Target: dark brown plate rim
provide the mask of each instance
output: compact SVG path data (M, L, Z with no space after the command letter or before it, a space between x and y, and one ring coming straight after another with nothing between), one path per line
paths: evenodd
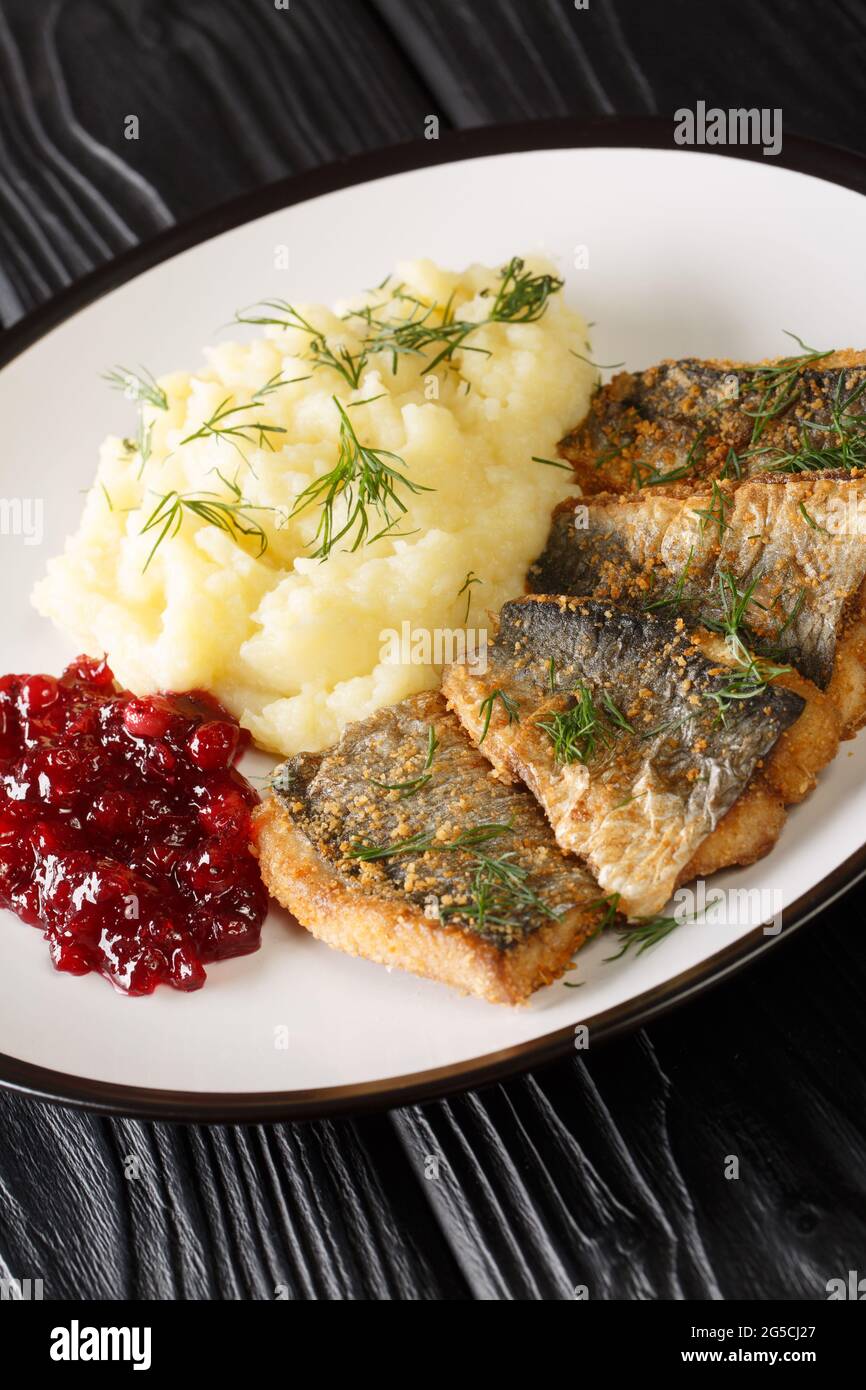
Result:
M351 157L253 191L166 231L90 273L0 335L0 369L59 324L144 271L227 230L320 195L414 169L491 155L559 148L625 148L674 149L686 156L693 152L673 145L673 122L657 118L608 117L530 122L449 133L437 141L419 140ZM0 1054L0 1086L52 1102L100 1112L179 1122L254 1122L310 1119L406 1105L481 1086L550 1062L572 1050L575 1030L570 1026L512 1047L446 1067L354 1085L288 1092L188 1092L127 1086L63 1073ZM586 1021L593 1045L650 1021L729 976L813 918L866 876L866 843L786 910L783 932L770 938L759 928L685 972ZM866 157L799 137L786 136L782 153L768 162L866 194ZM739 146L699 151L724 158L764 159L759 150Z

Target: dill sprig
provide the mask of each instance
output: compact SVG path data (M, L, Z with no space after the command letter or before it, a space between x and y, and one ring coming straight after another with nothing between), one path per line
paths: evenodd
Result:
M799 446L782 451L768 445L749 450L750 455L767 458L760 466L769 471L791 473L797 473L831 469L849 471L855 468L866 468L866 413L852 413L851 407L861 399L866 391L866 377L843 399L842 393L843 377L841 371L835 389L830 422L826 423L810 420L801 424ZM816 435L825 437L825 443L815 439Z
M605 958L605 964L621 959L633 947L637 948L636 952L638 956L664 939L679 926L688 921L695 921L699 913L696 912L690 916L669 916L659 915L641 918L620 928L618 934L621 944L620 950L610 957ZM720 894L705 904L703 911L722 900L722 895Z
M693 508L691 513L700 519L699 525L700 533L704 533L708 525L712 524L717 527L719 543L723 538L723 532L729 528L727 516L733 505L733 499L720 488L717 481L713 479L711 487L711 497L707 508Z
M682 605L685 585L694 555L694 545L689 551L685 564L674 584L657 599L646 601L643 606L645 611L650 611Z
M402 840L383 846L356 844L348 849L347 857L365 862L372 862L387 858L399 857L409 854L420 854L431 850L440 851L470 850L513 830L513 823L497 823L489 822L470 827L461 832L455 840L446 842L438 840L434 831L421 831Z
M224 532L237 542L252 536L258 541L258 555L264 554L269 539L259 521L251 513L270 508L257 506L245 500L236 484L223 479L233 496L230 501L213 492L182 493L172 490L161 496L141 530L142 535L158 529L159 533L148 555L143 571L147 570L155 554L163 542L177 535L187 513Z
M478 866L473 879L469 903L440 905L439 911L440 921L456 916L473 922L477 930L482 931L488 926L513 926L516 912L531 909L548 919L557 920L563 910L550 908L529 885L529 871L515 861L514 852L508 852L496 858L478 853L472 855Z
M739 668L733 669L723 685L705 692L704 698L715 703L717 707L717 722L724 724L726 720L726 715L737 702L748 701L764 695L769 684L779 676L790 673L792 668L786 665L774 665L760 658L749 655Z
M617 733L624 732L634 734L634 730L606 692L602 694L599 708L589 687L581 683L576 686L573 695L575 702L569 709L553 713L548 720L536 720L536 726L548 735L553 747L554 761L562 766L578 761L586 765L594 757L600 744L607 748L611 747Z
M321 503L322 509L314 539L318 544L313 556L325 561L336 544L355 530L350 549L354 553L362 544L374 542L390 532L408 509L396 492L399 485L414 494L433 490L411 480L395 466L405 467L404 461L395 453L362 445L341 402L334 395L333 400L340 417L340 450L338 460L333 469L313 481L296 498L288 521L312 505ZM368 508L385 524L371 538ZM346 502L346 518L340 526L335 517L335 506L340 498ZM400 514L392 515L392 508Z
M269 436L273 434L285 434L286 430L282 427L265 423L260 420L238 420L239 416L257 408L260 402L255 399L249 403L230 406L231 396L224 399L198 429L180 441L180 447L196 440L211 437L230 443L246 464L247 459L238 441L274 450Z
M168 398L165 391L147 369L141 368L140 374L121 366L103 374L102 378L114 389L121 391L128 400L148 403L160 410L168 410Z
M142 475L145 467L151 455L152 447L153 421L145 425L143 409L140 404L138 414L138 430L135 438L124 438L122 442L123 447L127 454L139 453L139 461L138 480Z
M710 428L709 423L705 423L700 429L691 444L683 463L665 472L660 472L657 467L639 459L630 461L630 470L633 483L637 489L667 484L687 477L702 460L697 455Z
M774 363L756 367L750 372L749 385L761 391L755 410L743 409L742 413L754 419L750 446L756 445L768 423L789 408L799 396L800 390L797 378L803 368L832 355L835 349L823 351L809 347L795 334L785 330L786 335L795 340L803 350L801 354L783 358Z
M425 760L421 770L417 776L406 781L393 783L389 783L372 778L369 779L374 785L384 790L401 792L404 798L414 795L431 780L432 774L431 769L439 741L434 727L431 724L428 728L428 742Z
M303 382L312 379L309 375L285 379L279 371L252 394L252 402L258 402L267 396L286 386Z
M544 316L551 296L562 288L564 281L549 274L534 275L517 256L499 271L499 282L495 290L482 290L482 297L494 297L489 314L479 322L456 318L452 295L443 306L436 302L426 303L397 285L388 299L411 306L403 317L384 318L379 315L387 305L369 305L351 311L344 317L364 323L366 331L359 350L353 354L344 344L330 344L326 333L316 328L290 303L281 299L265 300L235 314L235 323L297 329L310 338L306 357L317 367L328 367L337 372L352 389L357 389L372 356L381 352L391 356L392 373L396 373L400 358L407 355L424 357L420 372L431 372L444 362L450 363L457 349L490 355L489 350L467 344L468 337L486 323L532 323ZM436 345L440 350L429 360L425 353Z
M652 918L641 920L637 924L623 927L619 932L620 948L614 955L605 958L605 964L621 959L632 947L637 947L636 954L638 956L668 936L682 922L675 916L657 916Z
M746 614L751 604L755 603L754 594L762 576L758 574L744 590L740 589L736 578L730 570L724 569L717 574L721 612L721 617L717 619L707 616L702 617L703 626L723 635L730 651L739 660L747 663L752 660L746 646L754 646L756 639L746 623Z
M493 306L488 317L489 322L525 323L538 321L546 312L550 297L561 290L564 284L564 280L549 274L534 275L525 269L525 261L519 257L513 257L500 273L500 283L495 295ZM483 295L489 295L491 291L484 291Z
M465 592L466 596L466 607L463 621L465 625L468 621L472 597L471 588L476 585L483 585L484 581L475 575L475 572L470 570L467 573L463 584L457 593L458 600Z
M396 374L399 357L406 355L423 356L427 348L441 343L440 351L420 368L422 372L432 371L444 361L450 360L457 349L465 347L465 339L481 325L474 321L455 319L453 309L453 298L449 298L444 307L437 304L423 305L417 299L411 302L417 306L406 318L398 320L368 320L371 332L363 344L367 354L388 353L392 360L392 372ZM488 350L473 347L465 349L490 355Z
M325 367L336 371L353 390L358 388L367 365L367 352L353 353L342 342L331 346L325 333L313 325L288 301L276 299L260 301L247 310L235 312L235 323L259 326L275 326L287 329L297 329L309 336L309 344L306 356L317 367Z
M488 733L496 700L500 702L507 716L508 725L515 723L520 723L519 707L513 698L500 688L495 688L479 705L479 715L483 720L483 726L479 744L483 743Z

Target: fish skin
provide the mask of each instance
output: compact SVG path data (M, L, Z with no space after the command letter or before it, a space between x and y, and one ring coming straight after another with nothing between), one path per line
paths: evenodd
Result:
M469 902L478 865L471 853L463 850L422 852L365 863L347 854L350 844L393 844L421 832L443 830L442 841L451 841L464 829L482 824L512 824L513 829L479 846L480 851L494 857L509 854L530 873L526 884L547 907L560 914L579 908L595 922L602 914L597 883L577 861L563 856L538 805L524 790L496 781L485 758L475 750L438 693L423 693L347 726L338 745L323 752L299 754L278 767L272 780L274 794L332 872L359 895L422 909L449 894L455 903ZM533 905L509 907L508 922L487 921L481 931L472 917L449 915L446 922L506 953L523 944L552 919ZM369 781L404 782L418 776L425 764L430 726L439 738L429 781L408 797L381 789Z
M508 603L501 609L498 632L487 652L487 671L482 675L459 663L446 668L442 687L450 705L500 774L522 779L543 805L561 847L584 858L604 892L620 894L620 909L630 916L651 916L667 902L683 871L746 788L783 733L797 721L806 704L794 691L770 685L757 697L733 702L720 722L716 700L735 668L718 659L718 639L692 632L679 622L589 599L530 597ZM606 693L633 731L611 731L611 744L583 763L556 764L550 737L537 723L573 706L572 692L578 683L590 689L599 710ZM497 690L505 691L520 715L510 721L501 701L494 701L488 732L484 737L480 703ZM697 644L705 638L710 656ZM555 663L551 690L550 659Z
M627 491L680 481L723 477L734 471L729 458L730 449L739 457L738 476L749 476L772 467L774 458L799 444L802 430L811 443L826 442L828 435L821 427L831 423L837 388L841 390L843 400L866 381L866 353L846 349L797 370L791 401L778 400L785 407L765 424L754 447L761 452L748 453L765 384L754 373L791 359L777 359L755 364L694 359L666 360L640 372L621 372L595 394L586 419L560 441L559 454L574 466L576 478L586 496L605 491ZM866 413L866 390L850 407L852 417Z
M792 476L764 474L742 482L727 481L695 489L671 488L621 495L601 494L582 502L567 501L555 510L547 546L528 574L530 592L605 597L640 611L664 608L706 625L718 624L726 615L722 595L726 576L731 576L742 594L757 581L746 615L749 648L792 666L824 691L832 685L839 639L860 615L866 571L866 480L838 472Z

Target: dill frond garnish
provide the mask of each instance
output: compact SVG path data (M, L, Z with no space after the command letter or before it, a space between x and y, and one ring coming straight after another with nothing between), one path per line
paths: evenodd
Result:
M138 478L140 479L152 452L152 445L153 423L145 424L143 409L139 405L137 434L135 438L124 438L122 442L124 450L130 455L138 453L139 457L139 463Z
M384 790L401 792L406 797L413 795L431 780L432 774L431 770L439 740L434 728L431 724L428 728L428 741L425 761L419 775L404 782L388 783L373 778L369 779L374 785Z
M340 417L340 454L334 468L311 483L298 495L288 518L292 519L310 506L321 503L322 509L314 539L318 544L312 557L325 561L336 544L354 530L355 534L349 548L353 553L363 544L377 540L389 533L407 511L396 490L399 485L414 494L434 490L411 480L394 465L405 467L404 461L395 453L362 445L341 402L334 395L333 400ZM346 503L346 519L340 526L335 517L335 505L341 497ZM368 508L385 524L371 538Z
M268 543L267 535L259 522L251 513L271 508L257 506L245 500L236 484L223 479L233 495L230 501L213 492L183 493L173 490L161 496L141 530L142 536L158 528L159 532L142 571L147 570L155 554L163 542L177 535L188 513L226 533L237 542L252 536L258 541L258 556L264 553Z
M248 462L237 440L274 450L269 436L273 434L286 434L284 427L268 424L259 420L238 420L238 416L257 408L259 403L256 399L246 404L230 406L231 397L226 397L209 417L198 429L180 441L180 447L198 439L211 437L228 442L246 463Z
M353 354L344 344L330 344L327 335L305 319L295 307L285 300L264 300L235 315L235 323L298 329L310 338L306 357L317 367L328 367L337 372L352 389L357 389L372 356L381 352L391 356L392 373L396 373L400 358L409 355L425 358L419 369L423 373L433 371L444 362L450 363L457 348L489 355L489 350L467 344L468 337L486 323L534 323L544 315L551 295L558 292L565 282L550 274L533 275L518 256L500 270L497 289L482 291L482 297L494 297L489 314L480 321L456 319L452 298L444 304L426 303L397 286L390 294L389 301L410 305L404 317L383 318L379 315L386 305L369 305L349 311L344 318L358 320L366 327L360 349ZM425 355L433 346L439 349L431 359Z
M750 449L750 455L766 458L761 468L774 472L797 473L831 469L849 471L855 468L866 468L866 413L851 413L851 407L866 393L866 378L843 399L842 394L843 377L840 373L834 394L830 423L824 423L811 419L800 425L800 446L786 450L766 446ZM815 434L826 436L823 443L815 441Z
M309 375L286 379L278 372L254 392L251 399L255 403L260 401L267 396L286 386L303 382L312 379Z
M103 374L102 378L114 389L121 391L127 399L139 402L146 402L158 409L168 410L168 399L166 393L150 372L143 367L140 374L119 365L111 371Z
M573 692L575 702L569 709L553 713L549 719L535 721L537 727L547 734L552 744L554 762L565 765L578 761L586 765L595 755L600 745L610 749L618 732L636 733L606 692L602 694L599 708L596 704L590 688L580 683Z
M363 352L354 354L343 344L330 345L326 335L306 320L288 301L275 299L260 301L248 310L236 312L234 319L235 323L259 326L273 326L300 330L309 337L309 346L306 356L317 367L327 367L337 372L352 389L357 389L367 365L367 355Z
M538 321L546 311L550 297L561 290L564 284L564 280L549 274L534 275L525 269L525 261L519 257L513 257L509 263L502 268L500 284L496 292L494 303L487 322L525 323Z
M497 699L501 704L507 716L508 725L520 722L519 708L513 698L500 688L496 688L479 705L479 716L483 718L483 726L479 744L483 743L489 731L494 706Z
M513 926L516 912L531 909L552 920L557 920L563 911L550 908L528 884L529 871L514 861L513 851L495 858L482 854L473 854L477 865L472 884L469 903L440 905L439 912L440 920L456 917L472 922L479 932L490 926Z
M726 715L735 703L742 701L748 701L764 695L769 684L779 676L791 673L792 667L785 665L774 665L760 658L749 655L739 668L733 669L723 685L713 690L704 692L704 698L715 703L717 707L717 722L722 724L726 722Z
M679 926L688 921L695 921L698 915L697 911L690 916L665 916L659 915L649 918L639 918L634 925L628 924L623 926L618 933L621 944L620 950L610 957L605 958L605 964L621 959L633 947L637 947L636 952L638 956L664 939ZM707 902L701 910L705 911L723 899L720 893L717 897Z
M467 574L463 584L457 593L458 600L465 592L466 596L466 607L464 617L464 626L468 621L472 597L471 590L472 586L479 585L483 585L484 581L475 575L475 572L470 570Z
M633 482L637 489L667 484L687 477L702 459L698 459L698 452L711 426L706 422L700 429L691 444L683 463L665 472L661 472L653 465L639 459L630 461L630 469Z
M733 499L724 493L716 480L712 480L711 497L708 507L702 509L696 508L692 510L692 514L700 518L700 531L702 535L708 525L713 524L717 527L719 541L722 541L724 532L729 526L727 515L733 505Z
M439 841L434 831L421 831L400 841L382 846L359 844L349 847L347 858L368 862L411 854L420 854L431 850L446 851L469 850L514 830L512 823L491 823L478 824L463 831L452 841Z
M529 885L530 871L515 861L514 851L508 851L499 856L493 856L477 848L513 831L513 823L485 823L465 829L452 841L440 841L432 831L423 831L387 846L355 845L348 852L349 858L367 862L429 852L466 851L475 867L468 902L440 904L438 909L440 920L458 917L470 922L480 931L492 926L507 927L515 925L515 913L531 909L543 916L556 921L562 911L549 907Z
M573 468L571 464L561 461L549 459L538 456L531 456L531 461L539 463L543 465L561 469L566 471L573 472Z
M754 594L762 576L757 575L744 590L740 590L735 575L729 570L721 570L717 575L721 610L721 617L717 619L704 615L701 620L706 628L724 635L730 652L739 660L748 663L751 658L746 646L753 646L757 640L746 624L747 609L754 601Z
M683 603L684 589L692 561L694 557L694 545L689 551L685 564L674 585L658 598L654 600L647 600L643 605L645 612L670 607L676 607Z
M803 368L832 355L835 349L823 351L809 347L795 334L785 330L786 335L794 339L803 350L800 355L784 357L775 363L757 367L750 373L749 385L761 391L755 411L743 409L744 414L754 419L750 446L755 446L768 423L790 407L801 393L796 379Z
M798 509L804 519L811 528L829 534L826 527L820 524L811 514L806 507L805 502L801 501L799 504Z

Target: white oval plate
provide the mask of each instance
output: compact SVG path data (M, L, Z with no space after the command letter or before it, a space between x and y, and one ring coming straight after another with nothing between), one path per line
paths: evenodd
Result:
M42 544L1 536L3 670L58 670L75 651L29 607L30 587L76 523L103 435L128 428L128 409L99 379L113 362L144 363L156 373L194 365L237 306L268 296L328 301L378 280L398 259L428 255L445 266L503 262L517 252L543 250L559 261L573 302L593 321L595 358L639 368L666 356L757 358L787 351L786 328L820 347L865 345L866 283L862 274L866 199L849 188L764 161L672 149L624 148L621 122L594 134L560 125L547 129L549 144L591 147L527 149L543 132L486 132L360 159L246 199L117 262L0 340L0 415L0 498L37 497L45 506ZM612 941L599 940L577 957L579 990L556 983L516 1010L458 997L446 988L332 952L276 910L268 920L259 954L211 967L206 988L191 996L163 988L147 999L122 998L102 978L55 974L39 932L0 913L0 1082L86 1105L179 1118L244 1118L318 1114L435 1094L528 1066L573 1045L574 1025L588 1021L590 1041L646 1018L732 969L778 936L762 935L758 919L683 925L651 951L606 964ZM763 889L789 929L832 899L864 871L866 741L845 746L811 798L793 812L774 853L751 869L721 875L711 887ZM840 159L850 182L855 162L826 150L824 174ZM660 143L659 130L643 126L634 145ZM802 147L793 162L815 165L816 147ZM289 269L275 270L275 247L287 246Z

